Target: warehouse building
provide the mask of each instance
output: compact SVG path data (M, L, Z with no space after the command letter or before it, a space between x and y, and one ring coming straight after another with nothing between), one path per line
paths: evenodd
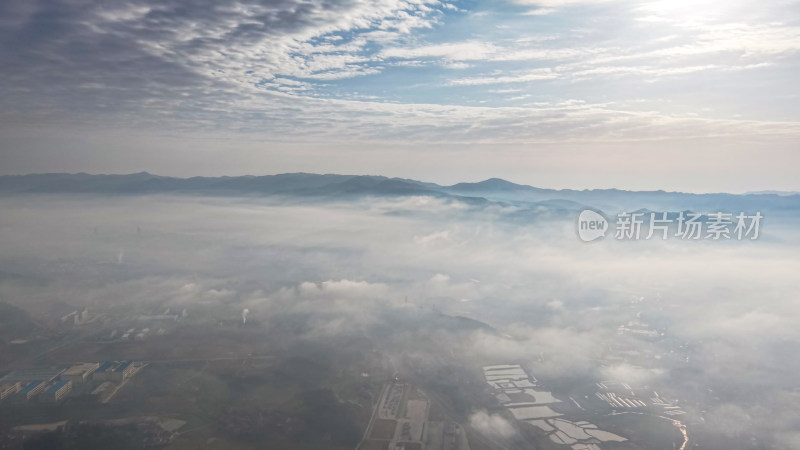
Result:
M3 400L12 395L20 391L22 384L19 382L10 382L0 385L0 400Z
M122 362L115 368L113 370L111 374L111 380L117 381L121 381L125 379L131 375L135 371L135 367L132 361L128 361L126 362Z
M41 396L41 399L45 401L56 402L60 401L68 395L72 390L72 381L68 380L62 380L49 387Z
M106 361L99 365L99 367L93 372L92 376L93 380L98 381L107 381L111 379L111 372L115 365L115 362L110 361Z
M35 398L38 394L44 390L47 385L46 381L33 381L23 388L17 395L19 398L30 401L31 399Z
M88 363L79 363L72 366L62 373L60 377L63 380L68 380L76 384L85 383L98 368L99 368L100 364L96 362L90 362Z

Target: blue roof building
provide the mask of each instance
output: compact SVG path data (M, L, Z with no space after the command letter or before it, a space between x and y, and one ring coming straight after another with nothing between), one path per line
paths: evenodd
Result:
M103 362L95 372L104 372L109 370L113 367L114 363L115 362L109 361L105 361L107 362Z
M47 393L55 393L68 384L72 381L68 380L64 380L58 382L46 390Z
M44 383L44 381L35 381L30 383L25 387L18 393L25 395L33 391Z
M128 367L132 365L132 362L128 361L129 362L123 362L112 371L117 372L121 372L125 371Z
M42 391L46 387L47 383L46 381L32 381L26 386L17 394L19 398L24 398L28 400L32 399Z

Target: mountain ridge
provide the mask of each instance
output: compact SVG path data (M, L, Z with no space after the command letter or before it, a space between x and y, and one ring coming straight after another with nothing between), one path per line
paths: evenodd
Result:
M449 186L409 179L376 175L315 174L303 172L263 175L177 178L142 172L127 174L81 174L54 173L0 176L0 194L53 194L72 193L118 195L158 194L282 196L328 198L332 197L351 198L366 196L409 196L418 195L458 199L473 204L495 202L513 206L532 207L559 207L573 210L584 204L603 209L636 210L641 209L677 211L687 209L730 211L734 210L753 211L760 209L781 210L800 210L800 195L707 193L706 194L662 191L632 191L616 189L601 189L581 190L567 189L557 190L518 184L499 178L490 178L482 181L457 183Z
M702 196L707 195L765 196L778 196L783 197L800 196L800 192L767 190L739 193L717 192L699 193L680 191L652 190L634 190L615 188L572 189L571 188L561 189L544 188L523 184L516 183L500 178L494 177L475 182L461 182L451 185L442 185L435 183L406 178L388 177L380 175L346 174L299 172L291 172L261 175L238 175L234 176L224 175L213 177L203 176L181 177L159 175L144 171L126 174L92 174L84 172L71 173L67 172L48 172L40 173L0 175L0 189L4 188L3 181L12 180L49 177L53 178L94 179L104 178L111 179L123 179L132 180L136 179L185 181L204 180L253 180L299 178L338 178L343 180L354 178L389 180L400 181L421 186L452 190L479 190L483 189L492 190L524 190L570 193L610 193L617 192L640 193L658 193Z

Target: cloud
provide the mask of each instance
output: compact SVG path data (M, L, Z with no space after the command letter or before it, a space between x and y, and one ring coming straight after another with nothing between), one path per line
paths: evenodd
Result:
M450 281L450 279L449 275L443 274L437 274L432 277L430 281L433 283L446 283Z
M397 37L418 28L430 27L437 18L438 1L383 0L379 2L353 1L330 1L296 2L292 0L272 0L265 2L216 2L203 8L178 0L153 3L133 1L113 6L66 1L39 3L32 7L28 2L7 2L4 13L13 18L0 23L1 60L5 69L4 87L32 86L34 95L22 97L28 108L34 108L42 98L56 99L60 106L91 112L101 109L142 113L141 109L180 109L187 99L201 97L202 106L196 102L188 113L194 114L198 108L214 109L237 96L236 91L243 89L251 93L295 84L292 79L332 80L374 73L378 71L363 54L367 40L356 35L361 31L376 30ZM147 79L136 77L135 73L148 73ZM341 33L356 33L344 40ZM38 32L46 26L53 32ZM69 93L76 87L80 95Z
M747 423L763 435L791 438L798 410L792 393L800 365L789 356L800 338L796 246L794 219L773 217L767 239L744 245L660 242L582 244L575 239L571 219L517 218L523 208L508 209L459 203L452 209L440 198L373 198L325 203L269 198L134 196L113 197L13 196L0 199L4 213L0 218L0 298L49 317L55 304L106 310L123 316L133 310L155 311L187 309L192 320L241 322L242 309L250 309L246 324L291 334L294 343L363 339L388 354L403 354L391 363L436 367L444 361L474 368L488 364L520 363L539 380L617 380L645 385L671 396L689 395L708 404L707 424L723 434ZM472 426L504 436L511 432L501 416L477 411ZM619 326L633 321L646 323L665 336L650 340L619 333ZM422 246L413 238L432 236L446 229L448 239ZM122 265L115 261L120 248L126 253ZM491 325L482 328L468 318Z
M354 156L340 156L355 147L378 148L365 164L377 168L389 167L389 149L398 147L426 159L431 153L417 153L422 144L449 145L461 152L508 144L508 161L531 161L530 153L549 145L546 160L561 152L578 162L586 157L577 147L621 144L648 151L655 141L672 142L671 151L710 152L703 139L715 139L715 148L737 147L774 153L760 164L779 159L799 131L791 110L791 65L798 52L798 30L780 4L758 11L737 2L712 19L700 13L687 21L682 9L646 2L603 3L610 18L606 29L579 12L555 27L553 15L520 17L496 7L469 17L439 1L316 1L220 2L201 8L179 0L153 3L135 1L111 5L64 0L55 2L5 2L0 23L0 79L2 172L75 170L122 171L121 167L183 173L259 165L296 170L331 170ZM537 2L543 9L565 7L572 2ZM765 75L771 78L767 93L756 88ZM453 164L422 164L440 173ZM482 151L482 158L500 161L495 151ZM498 94L513 88L524 92L511 97ZM472 20L470 29L459 26L460 20ZM193 158L198 150L208 157Z
M599 371L598 376L605 380L617 381L626 383L635 386L650 386L656 378L664 372L663 370L657 370L649 369L625 363L602 367Z
M410 31L428 28L442 20L441 10L448 8L435 1L414 2L398 0L295 3L291 0L237 3L219 2L208 8L192 8L177 0L152 4L133 1L112 7L66 1L53 4L8 3L0 32L4 76L5 116L10 124L31 116L72 123L114 117L127 126L155 126L167 119L200 128L207 126L261 129L269 135L280 135L284 127L319 129L319 122L334 126L351 118L332 117L329 111L316 121L301 122L330 106L338 115L358 117L366 105L313 99L323 93L325 82L385 72L387 60L435 59L440 67L465 70L468 62L552 61L550 68L499 70L496 74L464 77L449 81L451 86L545 82L556 79L586 80L627 75L656 79L705 71L753 70L769 66L776 56L798 52L797 27L778 24L669 22L681 39L652 46L647 38L636 44L534 34L494 40L472 39L411 46L407 40ZM387 106L369 104L392 119L416 118L420 123L429 122L434 105ZM46 15L57 31L27 36ZM436 117L449 119L463 104L445 107ZM710 55L729 55L720 61L681 61ZM496 112L512 122L516 110L498 108ZM405 136L418 136L413 128L404 129ZM624 11L638 18L643 9ZM569 5L571 1L554 1L550 6ZM50 8L59 9L60 15L47 16ZM379 130L379 122L364 125ZM147 72L147 81L135 75ZM441 123L438 128L446 130L449 124Z
M556 8L568 6L589 5L606 2L611 0L512 0L512 3L523 5L538 6L544 8Z
M332 297L339 298L343 297L350 298L377 298L384 297L387 293L387 286L381 283L369 283L365 281L355 281L343 279L345 280L330 280L319 283L307 282L301 283L298 287L298 295L302 297Z
M491 414L484 410L480 410L472 413L469 417L470 426L482 433L488 436L499 436L505 438L513 437L516 433L516 430L508 420L497 414Z
M550 14L555 12L557 10L553 8L538 8L536 9L530 10L523 13L523 15L530 16L541 16Z
M452 84L458 86L470 86L496 84L523 83L534 81L551 80L558 78L558 74L549 68L542 68L515 75L503 75L484 77L462 78L451 81Z
M450 232L446 230L434 233L424 236L414 236L414 242L418 244L423 246L428 245L434 243L438 241L445 241L449 240L450 236Z
M383 58L401 58L405 59L426 58L441 58L458 61L481 60L487 59L499 51L497 47L489 43L477 41L469 41L457 43L448 43L412 48L404 47L386 48L378 55Z
M473 61L496 62L531 61L543 60L552 61L577 58L599 52L599 49L588 48L553 48L542 45L542 41L549 41L551 37L545 36L538 39L518 39L511 45L504 46L480 41L465 41L414 47L392 47L386 48L378 55L382 58L415 59L424 58L439 58L445 61Z

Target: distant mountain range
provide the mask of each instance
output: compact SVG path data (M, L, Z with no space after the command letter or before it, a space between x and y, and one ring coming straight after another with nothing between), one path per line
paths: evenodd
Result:
M800 191L782 191L769 190L765 191L753 191L745 193L751 195L774 195L785 196L800 195Z
M422 195L457 199L476 205L498 202L533 209L577 210L589 206L609 211L628 210L676 211L689 209L697 211L777 211L800 210L800 195L781 193L724 194L698 194L658 191L629 191L614 189L584 190L552 190L517 184L496 177L475 183L460 183L448 186L414 180L379 176L298 173L258 176L175 178L142 172L124 175L64 174L60 173L0 176L0 194L68 193L115 195L169 194L231 196L279 196L317 198L352 198L368 196L413 196Z

